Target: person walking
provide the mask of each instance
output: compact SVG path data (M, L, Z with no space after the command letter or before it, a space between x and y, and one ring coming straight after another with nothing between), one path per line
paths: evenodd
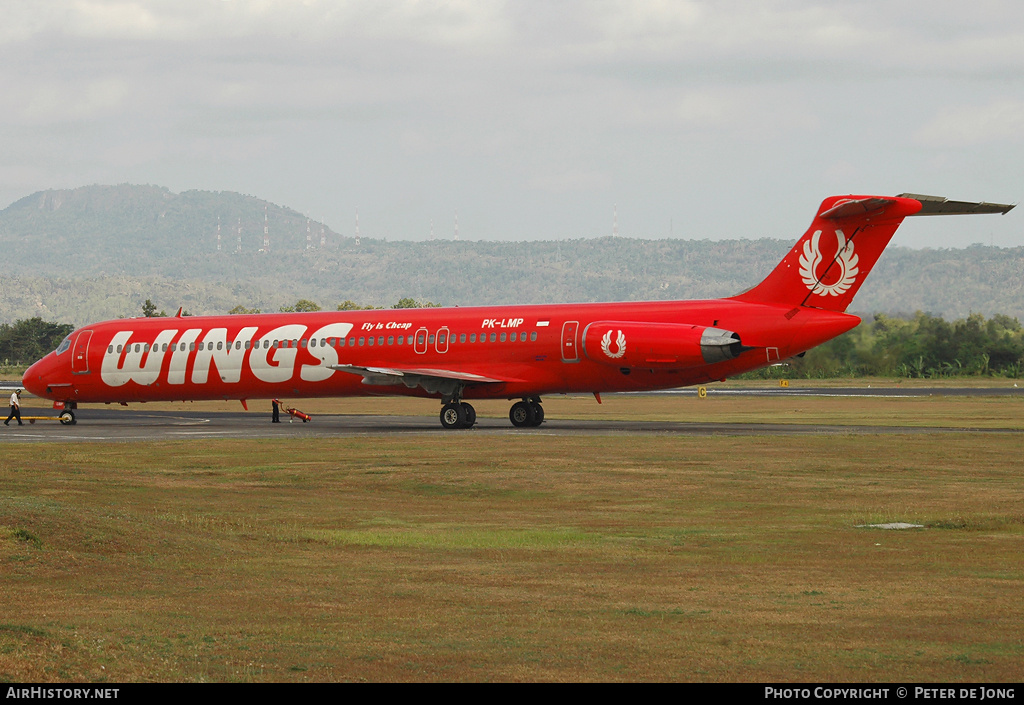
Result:
M272 423L280 423L279 416L279 406L280 402L276 399L272 399Z
M12 418L16 418L19 425L23 425L20 413L20 396L22 392L22 389L18 389L11 395L10 402L10 413L4 423L6 427Z

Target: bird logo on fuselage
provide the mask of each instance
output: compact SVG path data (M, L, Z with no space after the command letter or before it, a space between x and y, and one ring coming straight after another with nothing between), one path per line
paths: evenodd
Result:
M621 330L619 330L615 344L617 351L613 353L611 350L613 330L608 330L601 340L601 349L604 354L610 358L617 359L624 356L626 349L626 339Z

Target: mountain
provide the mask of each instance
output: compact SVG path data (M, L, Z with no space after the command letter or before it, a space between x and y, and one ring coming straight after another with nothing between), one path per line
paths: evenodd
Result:
M164 187L124 185L37 192L0 211L0 249L3 253L4 277L0 278L0 322L35 316L78 324L105 318L136 315L147 297L172 314L179 305L196 314L225 312L238 305L272 311L306 297L329 309L346 300L385 307L406 296L451 305L580 301L706 298L732 295L758 282L775 266L796 238L722 241L603 237L546 242L392 241L345 237L324 226L325 247L320 246L320 225L291 209L238 193L195 191L174 194ZM920 310L955 319L973 312L1024 317L1024 248L971 247L964 249L914 250L890 246L852 306L856 312L910 313ZM265 216L270 236L270 252L262 252ZM238 225L242 228L242 247L238 252ZM219 218L221 250L216 249ZM313 238L307 250L307 226Z

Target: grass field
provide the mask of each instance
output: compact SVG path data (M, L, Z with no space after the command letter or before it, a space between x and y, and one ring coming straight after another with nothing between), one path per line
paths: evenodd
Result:
M309 440L48 444L2 448L0 523L0 681L533 681L1019 681L1024 675L1024 507L1021 486L1024 433L720 437L489 435L438 433ZM917 401L934 418L987 428L969 415L980 410L1010 429L1021 427L1021 400L937 398ZM607 418L668 414L659 398L624 398L599 406L570 398L563 402ZM887 404L909 400L856 400L847 402L847 424L897 415ZM794 412L792 399L762 400L743 414L773 423ZM799 399L812 407L843 423L840 401ZM857 526L894 521L924 524L923 530L889 531ZM686 405L712 413L742 413L711 399Z

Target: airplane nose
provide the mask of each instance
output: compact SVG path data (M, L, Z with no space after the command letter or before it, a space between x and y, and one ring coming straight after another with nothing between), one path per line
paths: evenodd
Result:
M53 360L54 354L50 353L49 355L31 365L26 371L22 379L22 384L25 389L35 396L42 398L52 398L52 392L48 392L47 388L52 381L53 371Z

